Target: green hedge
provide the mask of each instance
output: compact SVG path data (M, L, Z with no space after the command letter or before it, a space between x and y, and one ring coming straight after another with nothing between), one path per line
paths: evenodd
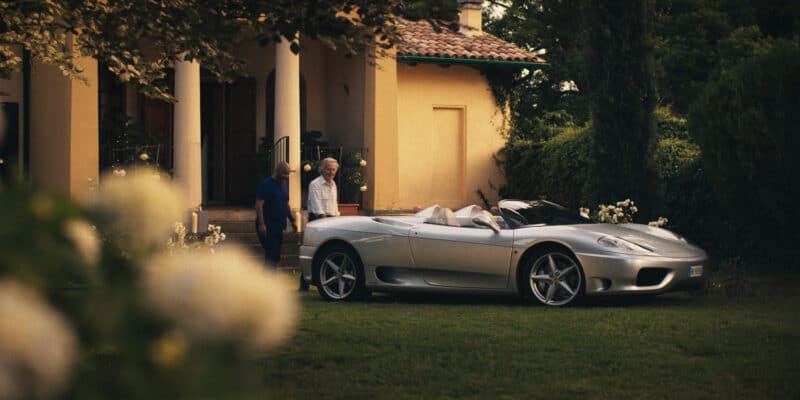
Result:
M716 191L735 222L744 226L762 246L789 249L798 240L797 225L800 219L796 211L800 188L796 177L800 167L800 157L794 154L800 144L798 129L800 121L800 47L797 43L780 41L768 53L752 58L721 74L719 78L708 85L690 111L690 131L703 151L705 168Z
M589 155L591 148L591 137L589 127L580 127L570 126L561 129L559 133L547 140L537 141L526 139L512 139L501 151L501 166L505 174L507 183L500 191L501 197L527 199L546 198L572 208L577 208L585 204L585 184L587 179Z
M641 209L635 220L641 224L665 215L669 220L668 227L696 241L708 249L720 253L729 253L733 250L725 247L726 240L719 240L720 235L727 237L731 228L722 212L705 175L700 147L689 137L686 119L675 116L667 109L657 109L655 113L657 136L650 163L656 169L652 209ZM507 198L546 198L570 208L597 206L588 202L589 196L587 184L592 142L590 125L579 127L571 126L556 128L557 133L548 140L511 139L501 153L500 162L507 179L506 186L501 189L501 196ZM625 199L605 199L611 202Z

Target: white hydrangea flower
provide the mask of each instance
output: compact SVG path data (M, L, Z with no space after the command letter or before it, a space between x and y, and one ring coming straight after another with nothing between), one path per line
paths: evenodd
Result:
M70 219L65 222L64 229L65 236L75 245L82 260L89 266L95 266L100 258L101 243L97 235L95 227L91 225L86 221L81 219Z
M135 254L160 243L176 229L173 222L181 219L185 211L184 202L180 193L169 182L150 179L151 173L145 169L142 173L136 173L124 179L116 178L110 175L105 176L99 189L88 202L89 209L108 221L112 236L125 251Z
M62 316L55 311L33 290L15 281L0 281L0 399L23 398L41 398L54 396L63 390L69 379L76 356L77 341Z
M241 340L247 350L258 351L271 350L287 341L294 332L299 312L299 302L292 283L284 276L265 269L258 260L238 247L229 247L222 253L198 253L184 252L160 255L150 260L144 271L143 285L146 300L158 313L172 320L190 335L199 338L224 338Z

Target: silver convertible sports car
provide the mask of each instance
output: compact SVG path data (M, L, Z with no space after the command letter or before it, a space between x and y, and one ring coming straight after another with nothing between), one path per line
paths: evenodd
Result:
M666 229L638 224L615 225L595 223L556 204L545 201L502 200L498 206L500 215L493 215L477 206L469 206L456 211L434 205L410 216L342 217L317 220L307 225L300 251L300 258L304 279L315 285L323 299L341 301L358 298L370 292L417 291L511 294L534 298L543 304L551 306L566 306L585 296L627 293L657 294L702 283L707 256L704 251Z

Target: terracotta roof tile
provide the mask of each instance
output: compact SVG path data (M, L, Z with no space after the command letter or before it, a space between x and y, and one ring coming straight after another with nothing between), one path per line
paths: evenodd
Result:
M546 63L543 59L536 55L486 32L476 32L476 34L470 35L458 32L443 26L441 32L436 32L429 22L423 20L417 21L398 19L398 27L401 32L401 41L397 47L397 56L402 57L421 57L500 61L511 62Z

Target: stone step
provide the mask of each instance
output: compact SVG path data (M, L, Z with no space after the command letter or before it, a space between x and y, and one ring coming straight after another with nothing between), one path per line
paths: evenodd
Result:
M207 208L209 224L219 225L226 236L226 240L223 244L237 244L243 247L258 260L263 260L263 250L259 242L254 226L255 212L254 208L230 207L214 207ZM283 269L297 269L299 265L299 237L293 232L284 233L284 238L281 251L281 259L279 267Z
M205 208L207 213L209 221L254 221L256 216L254 208L226 207Z
M242 233L227 231L223 229L226 235L226 240L235 243L239 243L245 245L260 245L258 237L254 232Z
M209 219L209 224L217 225L222 227L222 231L226 233L250 233L254 232L255 228L254 220L241 221L239 220L213 220Z

